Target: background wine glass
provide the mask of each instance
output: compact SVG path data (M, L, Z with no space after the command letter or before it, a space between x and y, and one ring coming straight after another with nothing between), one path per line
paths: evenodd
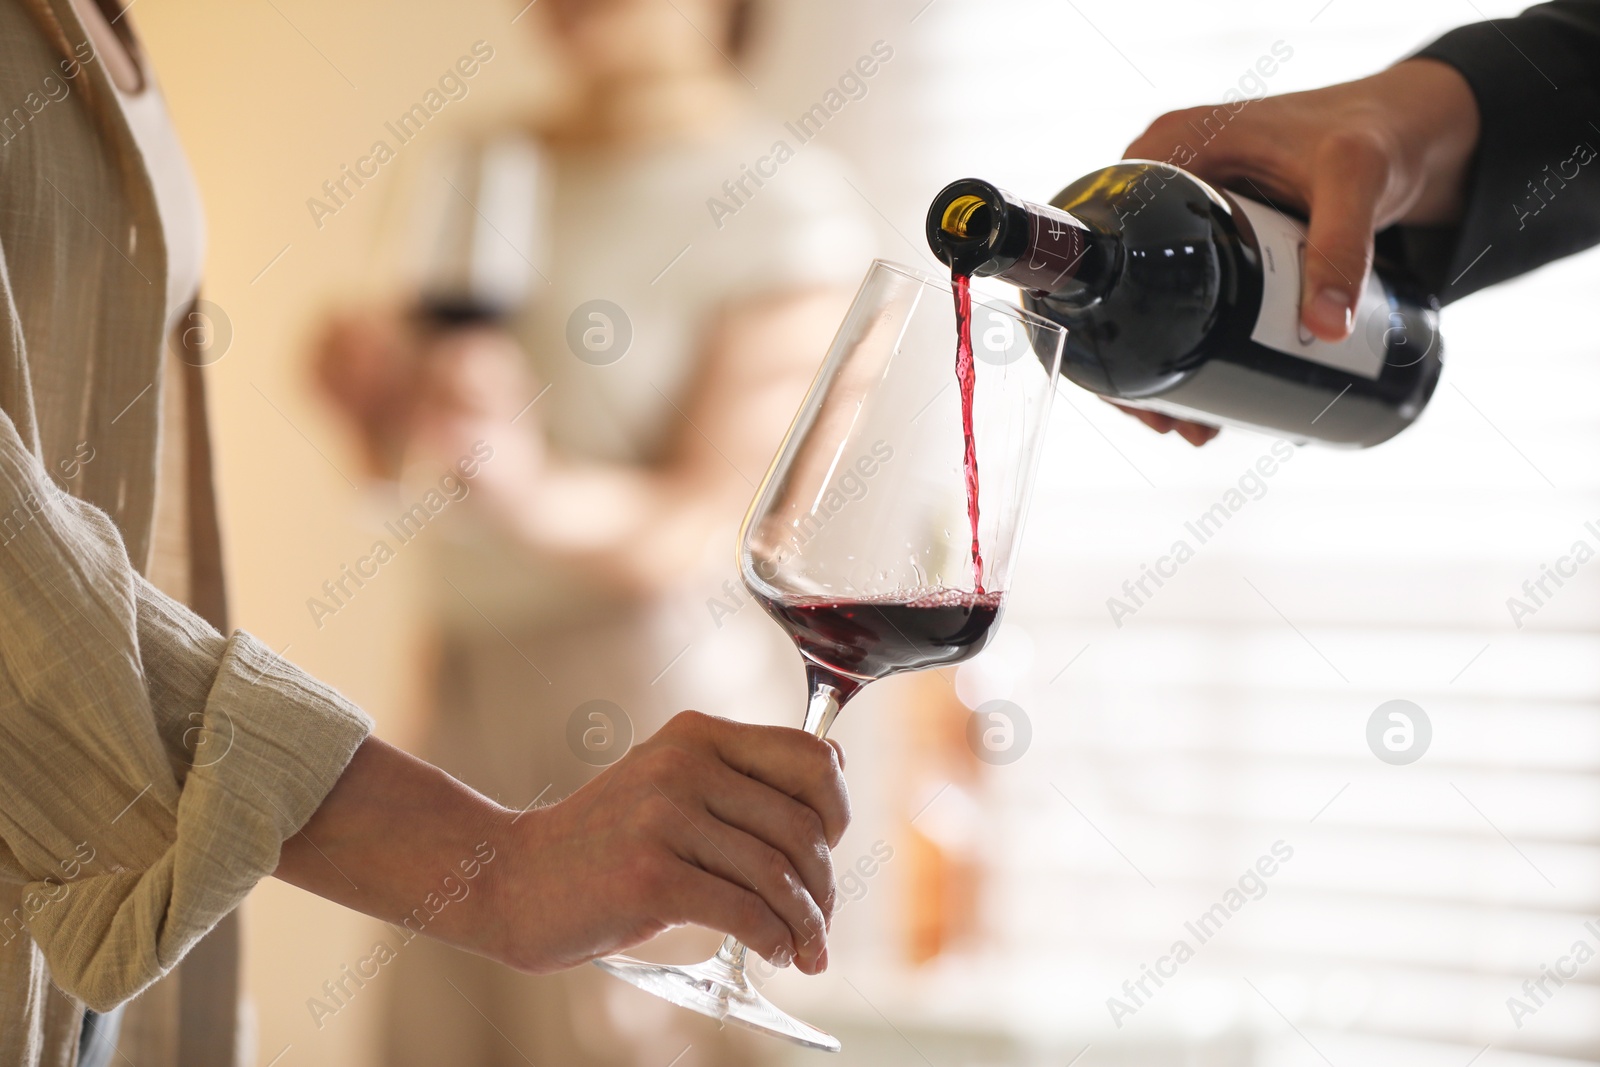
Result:
M417 196L411 206L409 271L422 317L440 326L503 322L519 310L527 299L542 256L542 206L546 178L540 148L533 139L518 132L501 132L487 137L457 139L436 150L422 167Z
M375 394L386 399L377 406L390 417L367 419L368 461L377 479L370 492L388 508L398 495L413 441L409 420L399 413L412 403L406 397L427 370L431 344L453 330L509 326L532 306L540 276L537 263L545 261L548 174L539 144L524 132L510 131L454 138L440 143L419 160L407 183L395 190L389 208L395 224L380 227L371 254L375 274L391 261L397 265L400 284L407 298L408 326L415 327L390 360L347 360L343 351L337 367L320 372L336 394L354 393L365 406Z
M805 660L810 694L803 728L823 737L842 706L867 682L899 672L955 663L978 653L992 634L1009 585L1065 337L1061 327L1008 304L973 298L972 332L976 373L972 416L979 475L979 541L985 562L981 590L976 580L967 505L961 401L955 368L956 314L951 282L882 260L874 262L744 522L739 547L740 572L748 589L793 637ZM818 1049L839 1050L836 1038L779 1010L748 982L744 946L730 936L711 960L692 966L657 964L618 955L595 961L606 971L684 1007Z

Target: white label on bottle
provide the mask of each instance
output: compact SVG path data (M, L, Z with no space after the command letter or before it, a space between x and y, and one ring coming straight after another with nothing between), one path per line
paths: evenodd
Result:
M1377 318L1386 327L1390 309L1382 285L1370 271L1355 311L1353 333L1342 342L1332 343L1316 339L1300 322L1301 277L1307 242L1301 224L1273 209L1238 194L1231 194L1255 231L1260 252L1263 283L1260 312L1250 338L1259 344L1306 360L1374 380L1380 376L1384 364L1387 329L1366 329Z

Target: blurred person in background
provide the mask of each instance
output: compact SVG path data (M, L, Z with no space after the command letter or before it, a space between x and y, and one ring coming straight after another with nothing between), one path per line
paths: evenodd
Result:
M324 391L350 420L377 475L455 462L482 439L495 449L434 545L439 646L427 755L468 783L513 806L561 799L621 752L581 754L582 738L652 734L680 694L701 709L791 721L799 698L786 640L755 611L730 620L747 601L728 564L741 516L802 397L874 247L860 203L824 147L798 144L779 120L756 112L743 72L760 15L749 0L553 0L527 12L566 67L554 81L568 91L551 113L529 120L547 165L544 249L525 309L504 329L422 327L408 310L359 309L336 316L322 339L316 367ZM632 1065L699 1064L750 1062L768 1045L634 990L592 968L533 980L436 945L420 945L394 964L385 1063L400 1065L450 1062ZM655 946L666 957L701 958L711 951L703 936ZM595 327L625 350L588 353L572 339ZM615 305L597 319L585 313L598 298ZM699 670L695 646L717 653Z
M829 852L849 815L837 750L801 732L682 713L562 803L526 812L501 805L377 738L365 712L228 622L202 368L214 360L195 315L204 254L204 218L195 184L127 11L108 0L0 0L0 173L0 738L0 1063L41 1067L202 1064L223 1067L252 1060L239 980L237 906L269 874L349 907L531 973L557 972L690 922L738 933L762 956L814 973L826 964L825 922L834 896ZM435 1062L472 1061L458 1048Z

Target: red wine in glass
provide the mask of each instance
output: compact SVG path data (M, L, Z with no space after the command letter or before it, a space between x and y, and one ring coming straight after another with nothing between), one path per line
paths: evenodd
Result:
M977 593L940 588L911 593L848 599L824 596L762 597L763 606L789 633L806 659L831 673L851 693L862 684L896 673L958 663L981 652L1001 613L1003 593Z

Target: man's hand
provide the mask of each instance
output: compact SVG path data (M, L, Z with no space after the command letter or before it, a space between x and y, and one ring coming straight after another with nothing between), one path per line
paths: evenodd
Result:
M1448 224L1458 219L1463 206L1467 168L1478 140L1479 116L1475 99L1465 79L1450 66L1432 59L1406 61L1370 77L1326 88L1245 102L1207 142L1205 130L1216 131L1217 115L1231 115L1226 105L1196 108L1164 114L1126 149L1126 157L1173 162L1214 184L1304 215L1309 219L1301 305L1302 322L1317 338L1340 341L1351 332L1355 305L1373 261L1373 233L1394 224ZM1203 444L1215 431L1151 412L1129 411L1162 433L1175 428L1193 444Z
M673 927L692 923L736 935L754 951L780 966L792 961L807 974L826 967L826 935L835 902L830 852L850 820L839 749L799 730L745 725L686 711L578 791L556 805L528 812L506 823L511 846L494 888L504 926L501 950L488 952L520 970L545 973L630 947Z

